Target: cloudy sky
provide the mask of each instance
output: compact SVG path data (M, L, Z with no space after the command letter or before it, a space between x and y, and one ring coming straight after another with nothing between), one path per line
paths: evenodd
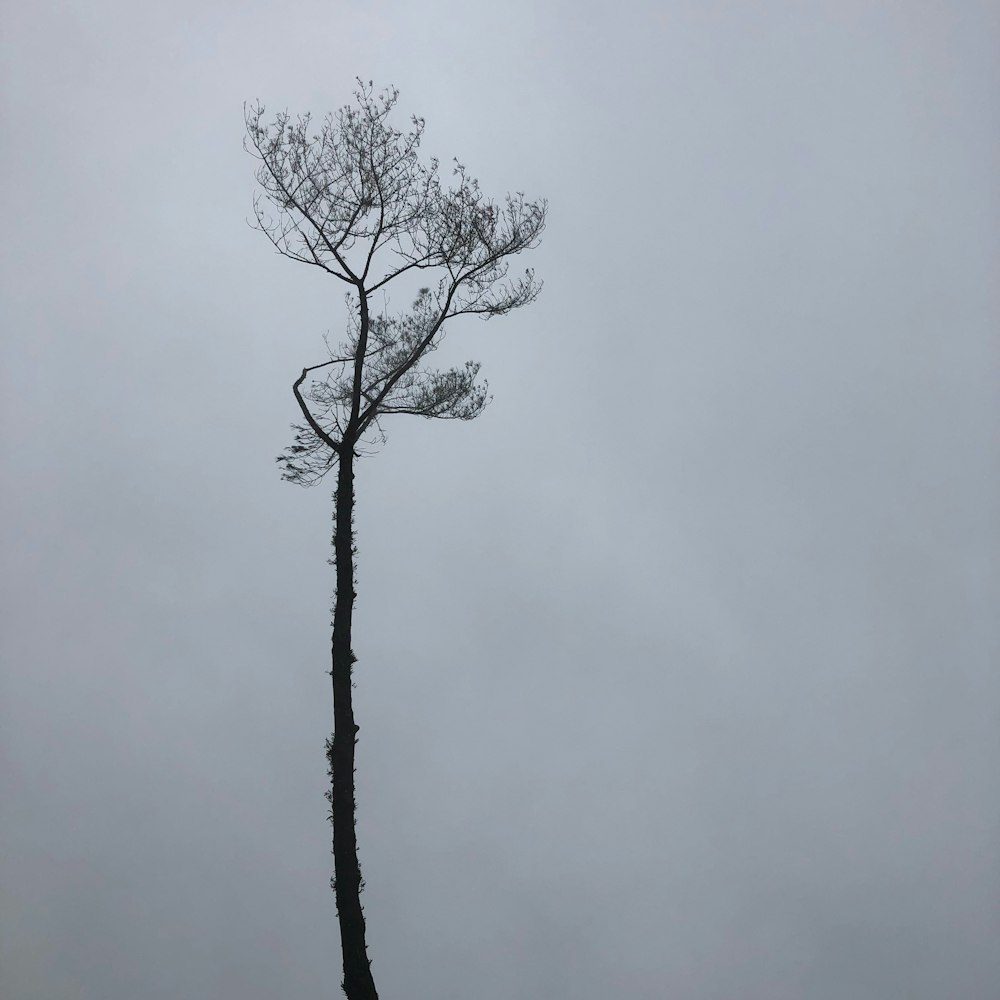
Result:
M490 194L516 190L550 199L549 228L532 261L546 285L538 303L503 320L455 324L454 357L480 359L496 400L472 425L398 418L381 453L362 462L358 477L359 833L373 969L384 1000L608 1000L994 1000L1000 980L1000 529L1000 284L1000 11L988 0L782 0L656 3L271 0L23 2L8 5L4 46L3 370L2 984L10 1000L304 1000L338 995L339 949L329 877L323 745L328 729L329 491L281 484L273 459L289 440L292 380L344 323L338 283L278 256L249 225L253 162L241 149L244 100L321 115L349 100L355 75L400 88L400 112L425 116L427 155L462 158Z

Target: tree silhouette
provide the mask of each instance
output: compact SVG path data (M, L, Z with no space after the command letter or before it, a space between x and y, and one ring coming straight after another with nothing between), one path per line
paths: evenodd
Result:
M355 749L357 734L352 702L352 617L354 602L354 462L384 437L383 420L393 413L469 421L480 414L489 399L476 362L440 370L426 364L444 336L447 321L466 314L490 319L532 302L541 288L531 269L510 277L510 257L536 246L545 223L546 203L508 194L502 204L487 199L461 162L455 161L450 185L442 184L436 158L423 165L418 156L425 121L414 116L405 134L388 123L399 93L391 88L378 93L359 79L353 103L328 116L314 132L309 114L292 119L286 111L265 122L262 104L245 107L246 149L260 162L255 175L261 189L254 198L255 224L283 256L318 268L345 284L349 317L343 342L321 363L303 368L292 388L304 422L294 425L294 441L279 458L285 480L311 486L336 467L334 559L336 582L332 638L333 736L327 741L336 900L344 965L343 989L349 1000L378 1000L367 952L355 823ZM409 310L401 313L373 310L372 295L395 281L401 288L408 280L419 286Z

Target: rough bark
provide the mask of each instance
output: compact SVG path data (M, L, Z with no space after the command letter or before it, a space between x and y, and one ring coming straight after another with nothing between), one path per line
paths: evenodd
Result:
M354 718L352 699L352 670L354 658L351 646L352 613L355 600L353 534L354 486L353 453L351 447L341 447L339 460L334 543L336 574L336 591L332 640L332 680L334 707L334 734L329 747L334 865L334 884L342 947L344 974L343 988L348 1000L378 1000L366 948L365 921L360 896L363 884L357 850L355 819L355 752L357 728Z

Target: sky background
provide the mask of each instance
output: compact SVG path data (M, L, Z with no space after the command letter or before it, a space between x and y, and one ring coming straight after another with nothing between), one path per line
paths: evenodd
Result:
M302 1000L340 995L322 745L331 725L328 667L330 489L284 485L274 464L296 415L289 384L344 322L339 283L282 258L249 226L254 162L241 150L244 100L321 115L349 101L355 75L401 88L399 124L423 114L427 155L459 156L490 194L516 190L550 199L548 231L529 261L546 283L539 302L504 319L453 325L453 357L480 359L496 400L475 424L390 421L388 444L358 469L359 836L373 970L383 999L994 1000L1000 988L1000 462L1000 129L1000 9L989 1L527 2L25 2L7 4L3 61L3 364L2 993L13 1000Z

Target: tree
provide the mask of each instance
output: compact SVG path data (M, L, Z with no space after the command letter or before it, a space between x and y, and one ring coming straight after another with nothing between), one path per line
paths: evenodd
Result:
M409 132L400 132L388 122L399 94L394 88L378 93L358 79L354 103L327 117L314 133L309 114L292 119L286 111L266 122L260 103L245 108L247 150L260 162L255 174L261 190L254 198L255 223L282 256L316 267L346 286L348 321L344 341L321 363L303 368L291 388L305 423L294 425L294 441L279 458L285 480L311 486L336 467L333 561L336 581L332 631L333 736L327 742L334 863L333 880L343 956L343 989L349 1000L378 1000L367 952L355 823L355 747L358 733L352 705L354 573L354 461L384 437L383 420L391 414L413 414L429 418L471 420L480 414L489 399L476 362L441 370L427 366L428 356L441 344L447 322L465 314L488 320L534 301L541 288L530 268L515 278L509 275L510 257L536 246L545 223L546 201L527 202L523 194L507 195L502 205L487 199L463 165L455 160L452 184L443 186L435 158L424 165L418 156L425 120L413 116ZM411 308L399 314L373 308L372 296L390 284L416 288Z

